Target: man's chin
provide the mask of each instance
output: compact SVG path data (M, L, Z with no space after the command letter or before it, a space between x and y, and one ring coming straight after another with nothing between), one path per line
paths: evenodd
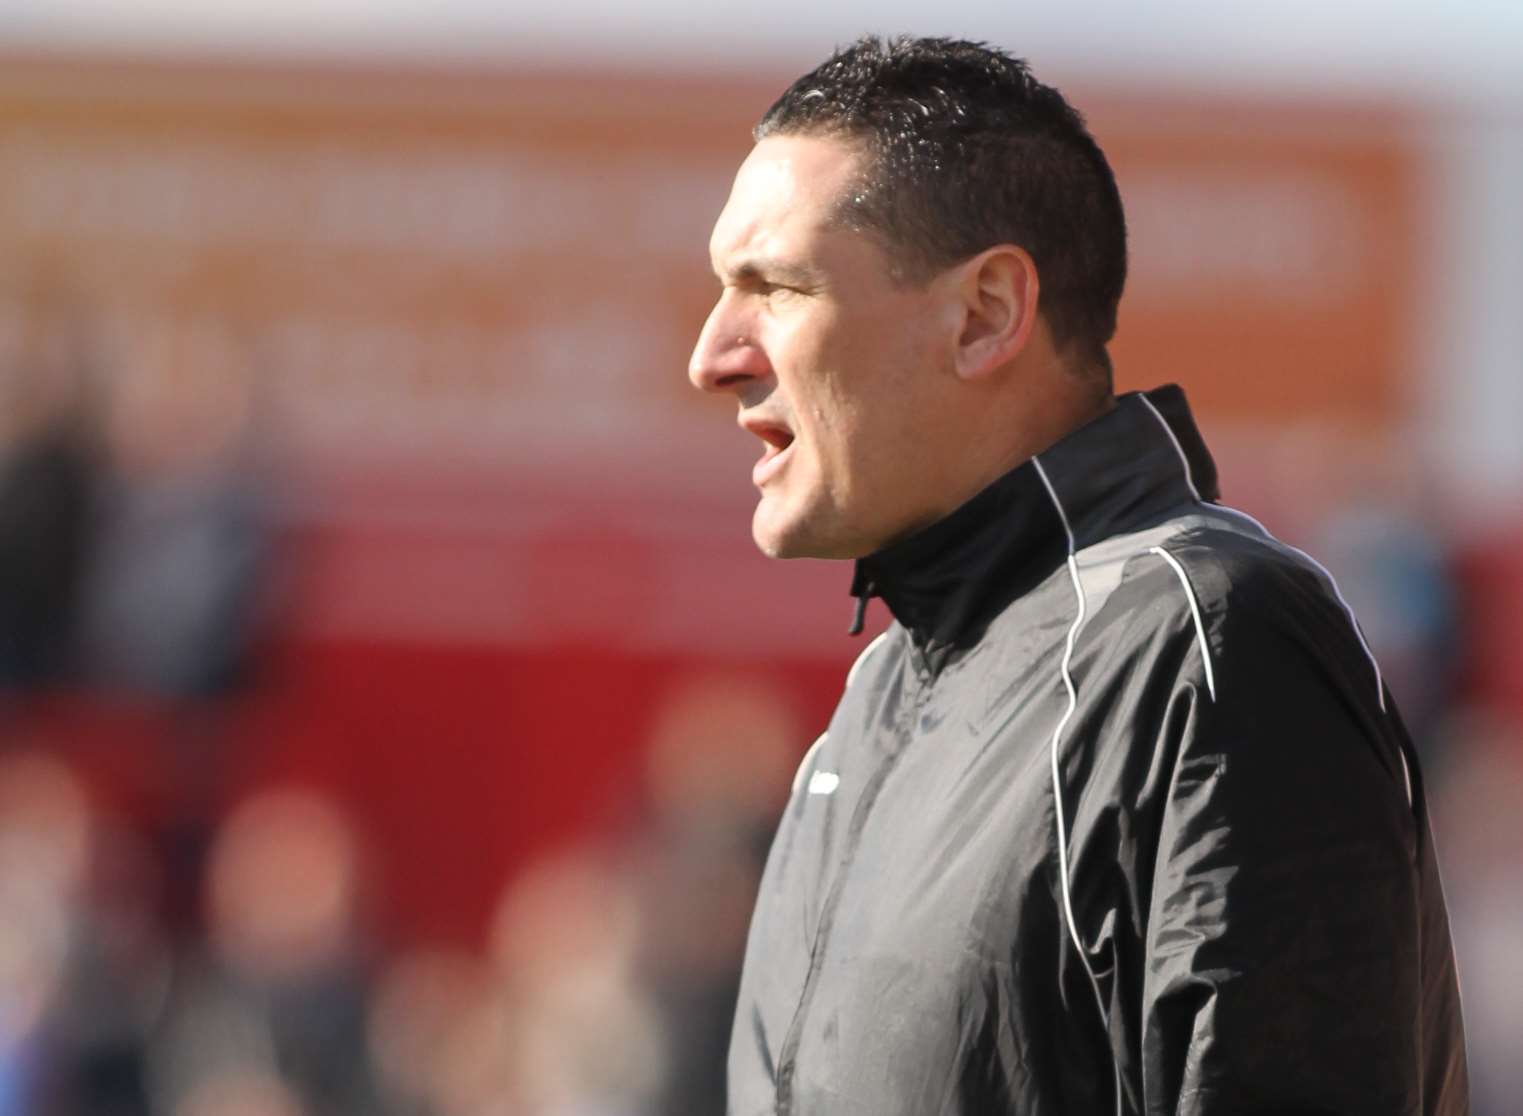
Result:
M845 560L860 556L858 550L802 519L779 516L764 497L753 517L752 532L755 543L761 552L770 558L781 559L807 558ZM868 547L859 552L866 553L872 548Z
M784 559L810 556L797 548L787 535L763 529L759 524L753 524L753 539L757 547L765 556L775 559Z
M807 532L800 529L800 525L778 514L779 510L764 495L753 514L752 531L753 539L759 550L769 558L782 559L814 556L807 544Z

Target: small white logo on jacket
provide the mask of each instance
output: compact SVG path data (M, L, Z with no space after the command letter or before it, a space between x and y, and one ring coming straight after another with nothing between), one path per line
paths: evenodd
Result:
M815 795L830 795L839 787L840 779L838 773L826 771L814 771L811 776L808 785L808 793Z

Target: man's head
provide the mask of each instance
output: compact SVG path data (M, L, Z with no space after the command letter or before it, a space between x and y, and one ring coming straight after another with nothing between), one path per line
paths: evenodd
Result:
M690 374L697 386L738 396L741 424L770 444L753 477L762 494L752 529L762 550L777 556L857 557L943 516L1003 472L1099 410L1110 397L1107 352L1125 273L1125 231L1115 180L1078 114L1054 90L1033 80L1023 63L976 44L933 39L882 41L867 37L795 82L763 116L710 245L724 289L695 348Z

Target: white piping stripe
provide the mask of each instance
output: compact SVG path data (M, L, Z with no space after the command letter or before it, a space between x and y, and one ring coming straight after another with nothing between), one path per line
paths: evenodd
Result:
M1347 617L1359 643L1371 665L1375 674L1378 704L1382 713L1386 712L1383 678L1379 665L1363 634L1352 609L1343 596L1332 573L1306 552L1277 538L1252 516L1238 509L1224 505L1213 505L1213 507L1244 519L1257 528L1266 536L1297 555L1316 569L1324 577Z
M1077 695L1071 672L1071 662L1077 635L1086 616L1086 600L1078 570L1073 535L1064 509L1038 458L1033 456L1031 460L1062 521L1068 541L1067 564L1077 600L1077 614L1068 632L1061 667L1061 673L1069 704L1054 729L1050 747L1062 899L1068 928L1078 956L1090 981L1109 1045L1109 1016L1084 945L1079 935L1072 907L1070 890L1066 832L1059 761L1059 745L1063 731L1077 709ZM1117 1116L1123 1112L1119 1061L1112 1050Z
M1076 549L1074 537L1065 511L1038 457L1033 456L1032 463L1036 470L1039 477L1047 491L1060 518L1067 540L1068 554L1073 555Z
M1153 415L1165 432L1182 464L1186 482L1196 502L1203 502L1199 492L1193 480L1193 473L1186 454L1172 429L1156 408L1144 394L1139 393L1137 397Z
M1377 702L1382 713L1386 712L1383 678L1379 665L1364 636L1353 611L1342 594L1332 573L1304 551L1277 538L1252 516L1238 509L1220 504L1211 504L1212 507L1238 516L1248 521L1266 536L1297 555L1321 573L1347 617L1365 654L1374 670L1377 689ZM1145 396L1139 395L1141 401L1155 417L1167 434L1182 464L1186 482L1197 502L1204 503L1194 483L1189 461L1172 430L1154 406Z
M1205 633L1197 599L1183 567L1174 556L1160 546L1152 546L1149 551L1162 557L1174 570L1184 590L1189 604L1202 654L1205 675L1209 694L1214 702L1216 696L1214 682L1214 674L1208 641Z

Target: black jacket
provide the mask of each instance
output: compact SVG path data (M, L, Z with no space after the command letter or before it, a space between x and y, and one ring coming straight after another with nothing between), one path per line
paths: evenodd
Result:
M827 730L804 760L769 857L752 926L729 1058L731 1116L967 1116L1138 1113L1464 1113L1467 1089L1455 967L1417 761L1376 665L1328 573L1243 515L1216 504L1215 470L1177 387L1135 396L998 481L940 523L859 563L856 587L886 601L896 620L860 657Z

